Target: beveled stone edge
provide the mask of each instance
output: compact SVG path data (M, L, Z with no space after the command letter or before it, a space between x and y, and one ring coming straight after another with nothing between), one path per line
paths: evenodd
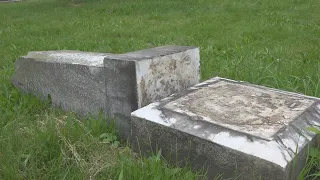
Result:
M285 171L291 163L294 157L295 153L299 153L306 145L316 137L316 134L311 132L306 132L305 128L312 126L320 126L319 120L312 120L308 123L300 126L296 124L303 123L303 116L309 116L308 111L305 111L302 115L297 118L284 129L276 134L273 140L269 141L254 137L250 137L246 134L238 132L212 124L204 122L197 124L197 121L184 119L189 117L179 114L183 121L188 121L192 127L197 127L202 125L200 124L205 124L209 129L211 125L212 134L215 136L221 133L221 137L226 139L220 142L212 138L199 135L203 130L197 132L188 127L190 129L182 129L187 126L182 127L177 124L177 120L173 118L166 118L166 114L171 113L166 110L161 109L165 104L200 88L213 83L221 81L227 81L235 83L243 84L271 91L279 92L288 95L312 99L318 101L319 101L319 98L304 95L266 87L259 85L254 85L247 82L227 79L226 78L214 77L195 86L191 87L186 91L172 95L157 102L155 102L143 108L137 110L131 113L132 118L133 117L144 119L160 125L175 129L191 135L196 136L210 142L222 145L243 153L249 154L268 161L278 165ZM260 145L261 151L250 151L251 148L246 150L240 149L240 146L237 147L231 144L225 143L233 140L237 140L234 136L238 136L238 142L241 141L241 144L246 143L249 147L253 145L254 147L259 148ZM312 106L307 109L317 109L315 117L316 116L320 117L320 106L319 102L317 102ZM275 156L275 153L279 155L275 158L267 155L271 154ZM298 143L296 137L292 138L293 134L298 135ZM299 143L300 136L305 140ZM300 127L304 134L298 131L297 131ZM254 146L253 142L258 142ZM298 152L293 152L294 148ZM288 131L289 129L293 129L293 131ZM295 148L297 144L299 148ZM260 154L254 154L256 153L262 153ZM285 133L287 131L290 133Z

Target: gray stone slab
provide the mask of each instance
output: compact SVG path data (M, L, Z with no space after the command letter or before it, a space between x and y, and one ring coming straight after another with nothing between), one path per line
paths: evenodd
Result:
M320 106L319 99L302 95L231 80L217 77L189 88L185 91L175 94L137 110L132 113L132 125L133 147L135 151L151 152L161 148L166 158L184 162L189 161L195 169L207 167L209 179L221 173L226 178L234 177L236 173L243 179L263 179L278 180L296 179L305 162L308 145L315 142L316 134L308 131L308 126L320 127Z
M16 87L28 93L31 93L37 96L46 98L50 95L53 105L62 107L63 109L76 112L82 115L93 114L98 114L100 110L105 109L105 85L103 59L108 54L102 53L94 53L75 51L44 51L40 52L30 52L25 56L20 57L15 64L15 72L11 80Z
M117 123L119 129L123 135L127 137L130 131L130 113L135 110L161 98L165 97L173 93L180 91L198 83L200 78L199 71L199 49L195 47L179 46L164 46L123 54L100 53L73 51L46 51L30 52L25 56L20 57L15 64L15 72L11 80L14 85L26 92L31 93L44 98L51 97L53 106L61 106L64 110L73 111L82 115L96 115L101 111L109 116L118 117Z

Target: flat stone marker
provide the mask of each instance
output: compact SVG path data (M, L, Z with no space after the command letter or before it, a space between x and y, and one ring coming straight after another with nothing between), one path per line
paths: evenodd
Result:
M99 53L75 51L46 51L30 52L25 56L20 57L15 64L15 73L12 78L12 83L18 88L26 92L31 93L44 98L50 97L53 105L59 106L68 111L73 111L82 115L96 115L101 111L111 117L116 117L120 119L116 121L120 133L127 137L130 132L130 116L131 112L150 103L185 89L198 83L200 78L199 70L200 66L199 48L187 46L162 46L154 48L122 54Z
M319 99L302 95L231 80L217 77L192 87L185 91L168 97L137 110L131 114L133 126L132 135L135 140L133 144L135 150L146 152L161 148L165 158L184 161L186 157L195 169L204 167L208 169L209 178L222 174L227 178L239 176L245 180L256 179L285 180L296 179L305 162L308 145L315 142L316 134L308 131L308 126L320 127L320 106Z

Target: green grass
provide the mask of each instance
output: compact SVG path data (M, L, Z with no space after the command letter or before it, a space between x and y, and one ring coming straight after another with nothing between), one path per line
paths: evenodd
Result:
M114 139L108 143L104 143L99 136L104 133L114 134L114 128L103 124L104 120L79 121L74 115L53 109L47 103L42 102L31 96L21 94L10 84L9 79L13 73L15 60L29 51L52 50L64 49L103 52L119 53L170 44L199 46L201 51L201 76L203 80L216 76L225 77L320 97L320 0L268 0L264 1L250 0L175 0L104 0L30 0L18 3L0 3L0 179L87 179L91 177L106 179L160 179L196 179L198 175L186 168L182 169L168 165L156 155L149 159L136 157L127 147L113 147ZM319 149L313 148L309 162L300 178L308 176L315 179L320 170Z

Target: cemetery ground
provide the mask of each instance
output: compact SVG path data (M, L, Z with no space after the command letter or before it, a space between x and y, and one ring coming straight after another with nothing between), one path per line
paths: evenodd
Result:
M316 0L301 1L297 0L269 0L265 1L247 0L238 1L228 0L185 0L177 1L163 0L159 1L145 0L130 1L122 0L74 0L31 0L17 3L0 3L0 179L196 179L204 177L205 172L192 172L189 167L180 168L174 163L164 162L160 152L148 158L132 153L129 146L119 140L115 129L112 124L106 125L104 117L98 118L81 119L73 114L51 107L49 101L45 102L29 95L23 94L13 87L9 81L14 71L14 63L20 55L25 55L29 51L54 50L76 50L100 52L121 53L164 45L192 45L200 47L201 59L201 76L202 80L217 76L246 81L257 84L313 96L320 97L320 12L320 2ZM320 150L316 147L310 147L308 162L300 175L300 179L316 179L320 177Z

